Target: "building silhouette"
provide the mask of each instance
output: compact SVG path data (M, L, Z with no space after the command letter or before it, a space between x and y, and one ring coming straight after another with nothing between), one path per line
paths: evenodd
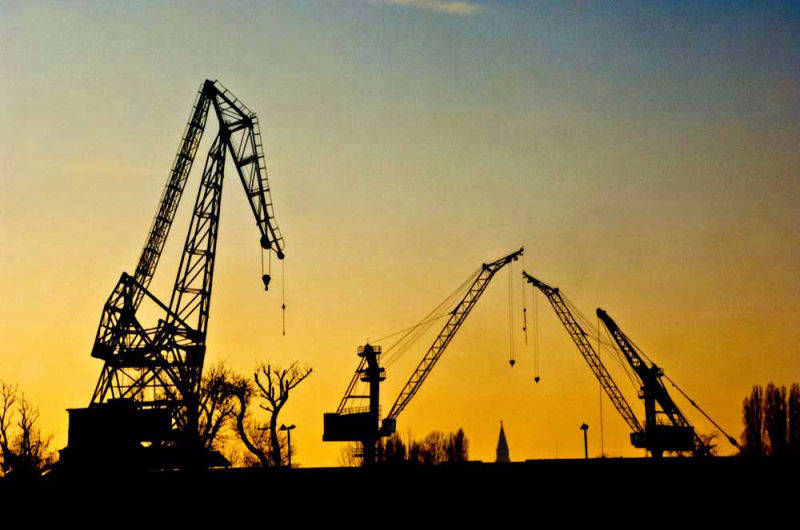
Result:
M496 451L496 463L505 463L510 462L509 450L503 426L502 419L501 422L499 436Z

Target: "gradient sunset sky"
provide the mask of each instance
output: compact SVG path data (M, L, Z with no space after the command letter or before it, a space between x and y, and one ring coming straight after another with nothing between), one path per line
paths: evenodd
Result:
M286 238L287 336L281 336L279 288L264 294L260 281L258 234L231 167L224 197L206 363L222 360L246 374L260 359L286 365L295 358L315 368L285 411L285 421L297 424L298 461L307 466L337 464L342 444L322 444L322 412L334 410L356 364L355 347L416 323L482 263L525 245L525 269L561 289L588 316L599 306L733 435L741 433L741 400L753 384L800 381L800 3L796 2L577 2L404 0L272 2L0 2L2 117L0 131L0 380L18 384L41 409L42 425L62 448L67 434L67 407L87 406L102 363L89 355L103 304L122 271L135 266L197 89L204 78L218 79L260 116L278 222ZM518 365L508 367L507 270L499 274L397 426L401 434L465 428L474 459L493 460L500 420L504 421L512 459L582 456L581 422L589 423L590 454L599 454L599 387L544 299L540 298L542 383L533 384L532 352L521 343L519 263L513 268ZM216 127L211 120L152 290L168 299L205 151ZM387 409L433 337L427 337L389 369L382 406ZM605 451L611 455L639 456L628 444L625 423L604 403ZM682 401L678 402L702 433L714 430ZM639 415L643 409L630 384L617 379Z

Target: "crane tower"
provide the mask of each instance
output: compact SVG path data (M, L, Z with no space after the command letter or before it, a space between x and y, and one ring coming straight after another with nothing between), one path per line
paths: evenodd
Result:
M166 468L184 466L188 461L209 464L212 453L199 441L198 426L202 405L199 397L206 342L218 232L222 189L226 159L230 159L240 180L260 234L260 246L284 259L284 240L275 222L258 117L217 81L206 80L201 86L193 106L145 244L133 274L123 273L104 306L91 355L105 362L88 408L70 409L69 444L61 453L64 462L102 461L104 457L122 458L145 467ZM209 149L173 289L168 302L161 300L147 289L155 273L212 108L218 120L218 131ZM143 302L160 315L154 325L145 324L139 311ZM271 278L264 273L262 280L266 289Z

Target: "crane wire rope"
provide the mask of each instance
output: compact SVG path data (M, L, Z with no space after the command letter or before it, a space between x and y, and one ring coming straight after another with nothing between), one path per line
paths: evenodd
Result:
M272 249L264 249L262 248L259 253L260 255L260 266L262 279L264 280L264 284L265 290L267 290L272 277ZM286 334L286 306L285 302L286 292L285 258L281 262L281 312L282 334L284 337ZM267 257L265 261L265 253Z
M523 320L522 329L524 337L524 344L527 349L528 345L528 337L527 314L526 289L527 282L523 281L521 284L522 290L522 312ZM527 269L525 261L525 257L524 254L522 258L523 262L522 268L523 272Z
M388 368L395 362L431 327L433 323L446 317L452 313L452 307L454 300L462 294L481 272L480 268L473 273L461 284L418 323L410 327L387 335L375 341L376 344L393 337L401 335L396 341L383 351L383 355L392 354L384 360L384 367Z
M532 306L533 338L534 375L534 380L537 384L541 378L540 349L540 330L539 319L538 300L536 291L532 284L530 287L531 292Z
M716 428L721 432L734 447L740 448L738 442L719 425L705 410L680 387L662 370L662 377L668 381L676 390ZM637 351L637 352L653 365L655 364L646 354L643 350L626 335L625 336L626 338Z
M509 365L513 368L516 363L514 346L514 333L513 316L514 312L513 293L513 262L508 265L507 275L508 273L508 325L509 347Z
M281 285L282 289L281 300L282 324L282 335L285 336L286 334L286 294L286 286L285 257L281 262ZM271 267L271 259L270 261L270 269Z
M622 370L635 392L640 392L640 384L632 372L626 361L622 357L621 353L614 346L609 336L606 341L602 339L599 327L595 327L595 323L591 321L577 308L573 302L562 293L561 295L568 308L575 318L587 333L588 337L595 339L600 346L596 353L599 355L604 354L606 358L610 357Z
M602 383L598 380L599 400L599 418L600 422L601 458L605 458L604 447L604 438L603 403L603 397L604 391ZM599 331L600 327L599 316L597 316L596 325L596 329L598 330L597 337L597 350L600 351L600 345Z

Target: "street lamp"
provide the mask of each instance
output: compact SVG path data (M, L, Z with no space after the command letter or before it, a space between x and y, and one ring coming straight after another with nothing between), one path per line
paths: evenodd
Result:
M585 460L586 459L588 459L588 451L587 432L589 427L586 423L582 423L582 424L579 429L583 431L584 445Z
M292 467L291 458L291 430L295 429L296 427L294 424L287 426L283 423L279 428L280 431L287 431L287 455L288 467L290 468Z

